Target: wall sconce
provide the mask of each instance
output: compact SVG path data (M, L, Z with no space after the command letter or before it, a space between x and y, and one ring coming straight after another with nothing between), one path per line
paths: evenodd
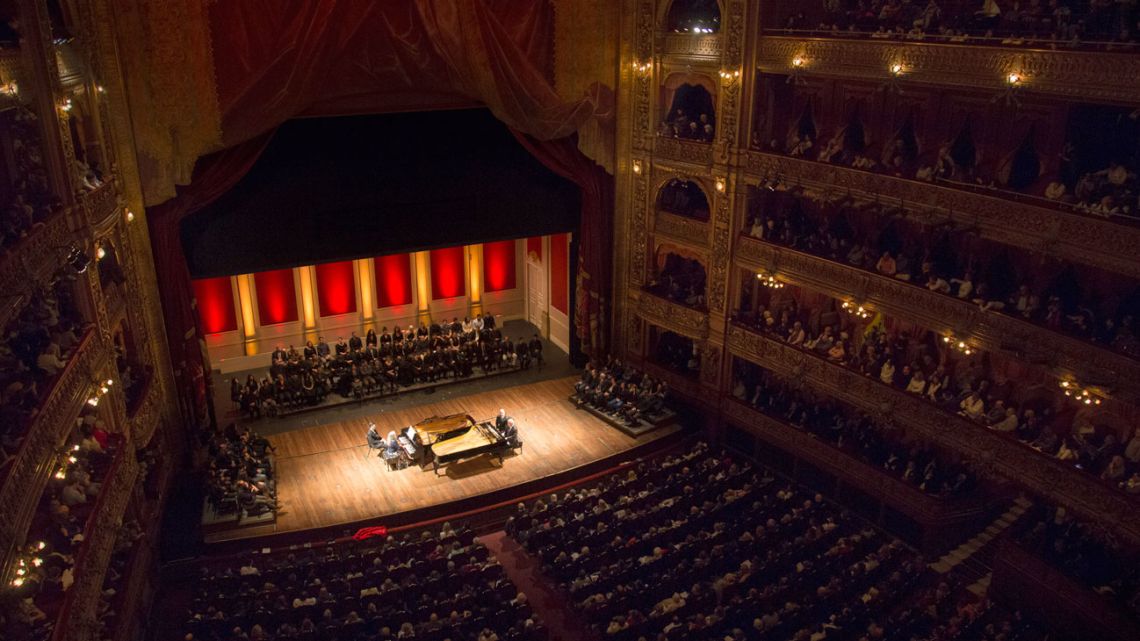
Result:
M721 178L717 178L715 182L715 188L717 192L724 193L726 189L726 184L725 179Z
M96 85L96 90L99 94L103 94L107 92L106 91L105 87L101 85Z
M633 160L632 165L632 170L634 174L639 175L642 173L642 162L639 160Z
M125 210L125 217L127 222L133 222L135 218L135 213L129 208Z
M763 272L759 272L756 276L762 286L774 289L784 288L785 284L779 281L774 274L767 274Z
M1007 75L1006 82L1011 87L1015 87L1019 85L1022 81L1022 76L1017 72L1012 72Z
M972 355L976 351L968 345L966 341L960 339L956 339L953 335L943 336L943 342L947 345L967 356Z
M59 103L59 110L65 114L71 111L73 107L73 103L70 98L66 98Z
M898 77L902 75L904 71L903 65L897 62L890 65L889 70L890 74L895 77Z
M844 301L841 307L844 311L859 319L866 319L871 316L871 312L862 305L859 305L853 302Z
M738 69L736 70L721 70L719 74L723 81L728 82L732 82L740 78L740 70Z
M106 255L106 251L103 245L101 243L96 246L96 252L95 252L97 260L102 260Z
M1090 388L1086 388L1080 385L1078 381L1074 380L1065 380L1060 382L1060 386L1064 392L1065 396L1075 399L1079 403L1086 405L1100 405L1103 399Z
M797 56L792 59L791 63L794 68L798 69L803 68L807 61L801 56Z
M10 81L10 82L0 85L0 92L7 96L12 97L16 96L18 92L18 84L14 81Z
M652 67L651 62L640 62L636 60L631 63L634 72L646 76Z

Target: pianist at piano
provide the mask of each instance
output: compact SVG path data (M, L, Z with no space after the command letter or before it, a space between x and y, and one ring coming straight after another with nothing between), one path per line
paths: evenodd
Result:
M367 437L370 446L374 441L374 437L384 443L380 456L386 461L391 469L402 469L413 463L422 469L431 466L437 473L441 466L487 454L503 462L504 455L520 447L516 422L501 409L499 415L493 419L478 421L466 413L431 417L397 431L390 431L387 439L380 439L371 425Z

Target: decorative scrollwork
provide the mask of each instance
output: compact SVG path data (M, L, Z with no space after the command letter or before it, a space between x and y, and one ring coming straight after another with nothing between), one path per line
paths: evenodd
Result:
M698 310L692 309L646 292L642 292L637 304L637 314L646 321L652 324L696 340L705 340L709 334L709 326L707 314Z
M656 136L655 141L654 153L660 157L679 162L697 164L710 168L712 164L713 151L712 144L661 136Z
M1008 73L1015 72L1030 82L1026 86L1034 92L1090 100L1135 104L1140 102L1140 86L1134 81L1140 74L1140 61L1130 54L1072 52L1040 50L1016 50L931 43L911 44L896 41L815 39L792 37L766 36L758 40L757 63L762 72L789 73L793 70L792 60L798 57L810 60L813 74L886 80L890 64L901 63L906 67L908 78L916 82L1004 91Z
M659 210L656 214L654 229L655 235L664 235L677 242L705 250L707 246L709 234L708 223L688 218Z
M678 34L670 33L663 37L663 53L667 55L681 56L688 58L711 60L719 60L721 56L721 41L719 35Z

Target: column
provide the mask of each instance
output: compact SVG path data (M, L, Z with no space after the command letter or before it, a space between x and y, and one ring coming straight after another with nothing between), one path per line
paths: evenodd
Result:
M254 298L254 285L252 273L235 276L241 314L243 340L246 356L257 354L256 341L257 329Z
M413 253L417 301L416 302L417 318L418 323L430 323L431 317L430 309L431 297L430 270L430 254L427 250Z
M483 272L483 244L475 244L466 247L469 285L468 290L468 314L473 317L482 314Z

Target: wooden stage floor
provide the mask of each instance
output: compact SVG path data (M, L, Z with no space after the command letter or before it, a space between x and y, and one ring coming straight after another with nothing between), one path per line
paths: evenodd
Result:
M207 543L351 523L462 499L538 479L602 459L675 432L678 426L668 426L634 439L584 410L578 410L568 399L577 377L566 377L389 411L379 405L375 414L267 437L277 449L277 484L280 507L275 523L215 532L205 536ZM519 454L507 457L500 468L498 460L485 455L443 467L438 477L429 466L425 471L416 466L391 472L375 452L366 457L365 435L369 419L375 422L382 436L430 416L465 412L480 420L496 415L500 406L515 417L524 446Z

